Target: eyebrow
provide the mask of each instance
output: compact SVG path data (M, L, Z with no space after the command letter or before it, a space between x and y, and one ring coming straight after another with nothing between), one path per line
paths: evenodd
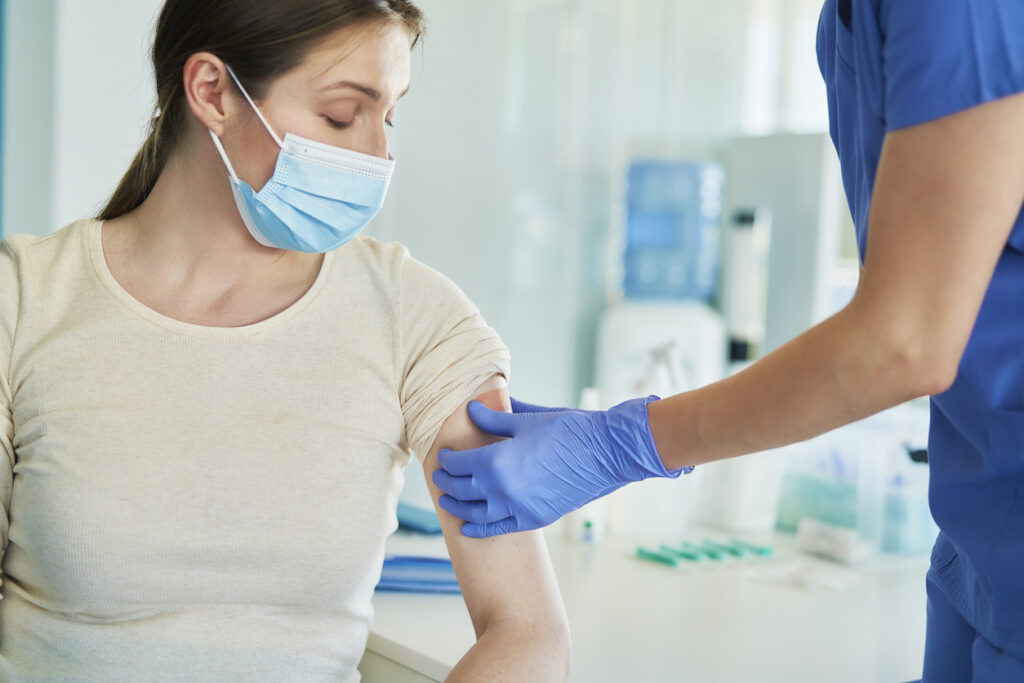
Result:
M375 101L379 101L382 97L380 92L373 88L350 81L342 80L321 89L325 91L330 90L342 89L346 88L355 90L366 95ZM398 97L399 100L409 91L410 86L407 86Z

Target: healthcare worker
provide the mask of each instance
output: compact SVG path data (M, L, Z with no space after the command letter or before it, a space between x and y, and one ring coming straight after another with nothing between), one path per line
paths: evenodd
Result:
M818 60L827 85L831 130L856 228L863 269L857 294L844 310L738 374L716 384L662 400L641 397L602 412L551 410L517 402L509 415L471 404L470 415L480 428L508 440L468 452L442 451L434 480L444 492L441 506L465 521L463 534L483 537L537 528L623 485L650 477L678 477L685 468L804 440L919 396L931 395L931 509L940 529L927 579L928 610L924 681L1024 681L1024 190L1024 2L1020 0L826 0L818 29Z

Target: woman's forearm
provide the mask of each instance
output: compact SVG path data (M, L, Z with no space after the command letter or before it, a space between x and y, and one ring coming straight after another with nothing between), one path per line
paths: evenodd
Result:
M893 316L876 315L870 307L856 303L767 356L740 373L712 385L652 403L649 407L651 431L667 468L696 465L802 441L922 395L943 391L949 373L937 368L914 338L914 331L901 331Z
M563 682L568 679L571 655L568 628L563 619L554 619L551 625L546 627L538 623L519 623L515 621L498 621L488 626L446 679L446 683L461 683L499 681Z

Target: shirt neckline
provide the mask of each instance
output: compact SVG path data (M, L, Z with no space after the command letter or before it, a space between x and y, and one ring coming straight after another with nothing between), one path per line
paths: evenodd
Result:
M86 237L94 271L107 290L134 314L160 327L191 336L224 339L249 337L288 322L310 305L322 291L327 281L335 256L335 251L326 252L317 277L314 282L301 298L284 310L264 320L243 326L229 327L208 326L185 322L162 314L144 304L133 296L118 283L109 269L103 249L102 240L103 221L96 219L88 221L86 228Z

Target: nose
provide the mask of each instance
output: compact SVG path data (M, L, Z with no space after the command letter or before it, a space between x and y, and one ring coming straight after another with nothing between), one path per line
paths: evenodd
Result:
M389 158L389 145L386 124L380 122L373 125L367 132L361 143L359 151L363 153L385 159Z

